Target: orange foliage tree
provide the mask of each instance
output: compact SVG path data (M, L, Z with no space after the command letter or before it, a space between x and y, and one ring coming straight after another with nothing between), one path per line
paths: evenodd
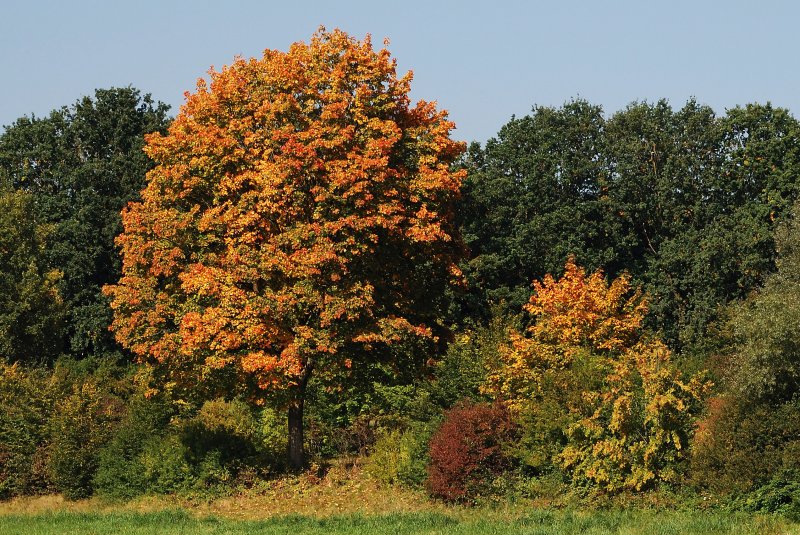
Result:
M574 481L587 480L608 491L627 489L638 490L654 482L675 480L693 428L695 415L710 385L698 375L685 381L671 361L670 352L659 340L643 335L642 324L648 310L645 297L631 286L629 276L623 275L608 284L600 270L588 276L571 258L560 281L549 275L541 282L534 282L535 291L525 309L531 315L531 322L524 333L511 332L509 344L502 348L484 387L485 391L507 402L528 424L527 462L536 467L553 462L572 473Z
M462 251L453 220L453 206L464 174L450 167L465 147L449 138L453 123L432 102L409 103L411 74L396 76L396 63L386 49L374 50L369 35L361 42L341 31L320 29L308 43L297 42L286 52L266 50L262 59L238 59L231 65L210 73L210 85L201 79L166 134L147 137L146 153L156 162L140 202L131 204L123 211L124 231L117 241L123 253L123 274L118 284L107 288L114 312L113 330L120 342L149 364L154 377L165 386L195 396L243 394L259 404L273 398L288 406L290 463L303 464L303 398L311 372L326 373L366 365L385 354L385 347L408 337L437 337L437 301L447 285L461 280L456 264Z

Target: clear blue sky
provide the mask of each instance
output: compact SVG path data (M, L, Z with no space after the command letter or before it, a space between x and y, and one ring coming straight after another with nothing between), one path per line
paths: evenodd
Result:
M606 0L566 1L347 1L284 0L279 2L233 0L87 1L1 0L0 13L0 125L8 125L23 114L44 114L101 88L132 85L173 106L172 114L211 65L227 65L235 55L259 56L265 47L284 50L294 41L307 40L319 25L338 27L359 37L370 32L378 45L387 36L401 72L414 70L413 97L439 101L457 124L456 139L486 141L513 115L525 115L534 104L559 105L573 97L583 97L612 113L632 101L666 98L676 107L692 96L723 113L726 107L765 100L800 113L800 2L771 0L687 1Z

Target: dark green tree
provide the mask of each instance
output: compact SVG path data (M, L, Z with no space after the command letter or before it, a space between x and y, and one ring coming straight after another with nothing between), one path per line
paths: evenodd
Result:
M774 271L776 250L773 236L776 224L783 219L798 196L800 169L800 125L786 110L766 105L751 104L745 107L728 110L727 114L698 128L691 128L694 121L683 119L685 135L679 147L692 147L683 154L687 167L670 179L672 192L691 191L684 177L689 177L695 188L685 201L676 205L677 212L672 218L674 228L650 263L644 278L654 299L654 324L665 331L673 346L688 348L704 353L715 349L715 340L707 335L708 326L719 321L721 311L728 302L743 298L764 282L766 276ZM688 215L685 221L676 216L680 213Z
M721 159L718 123L714 111L691 100L677 112L664 100L654 103L635 103L610 117L605 131L608 150L607 159L610 175L609 194L612 198L611 205L623 228L621 248L625 250L623 266L641 283L645 284L651 299L650 325L663 332L665 339L676 347L683 327L693 321L693 307L697 305L690 297L706 291L710 281L701 279L709 270L703 265L699 280L695 271L697 261L706 262L697 255L703 252L698 242L704 238L706 226L718 215L718 211L708 206L708 184L719 176ZM711 300L714 304L716 292L712 291Z
M107 300L101 293L102 285L118 281L120 274L120 259L113 240L121 231L120 211L128 202L137 198L144 184L145 173L152 165L142 150L145 134L165 130L168 122L166 105L154 102L150 96L130 87L96 90L94 97L84 97L71 106L55 110L46 118L23 117L7 128L0 138L0 168L6 171L14 188L28 192L33 196L36 219L52 226L52 235L44 257L48 269L56 269L63 274L58 286L66 307L66 321L63 336L65 349L79 357L116 351L118 347L108 331L111 315Z
M591 269L601 266L615 266L619 252L614 248L618 240L610 237L618 231L617 222L606 217L610 211L604 181L607 177L603 134L604 122L601 108L577 99L560 108L535 107L531 116L514 118L500 130L498 137L488 141L484 150L472 145L466 162L471 172L463 188L464 200L461 207L462 233L473 258L464 269L475 291L485 299L506 302L511 310L519 310L529 297L531 281L548 272L558 273L571 253Z

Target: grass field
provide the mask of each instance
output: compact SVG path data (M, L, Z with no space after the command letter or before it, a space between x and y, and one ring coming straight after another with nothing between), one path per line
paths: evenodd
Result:
M149 496L122 504L94 499L70 502L59 496L29 497L0 502L0 535L147 535L344 534L463 534L590 535L613 534L637 535L746 534L800 534L800 526L777 516L759 516L726 512L716 508L709 511L689 510L671 510L668 504L643 502L631 507L606 510L582 508L561 503L524 501L476 508L448 506L430 500L424 493L400 488L388 488L371 481L356 467L337 467L321 478L311 474L283 478L233 495L202 499L171 496Z
M99 514L66 512L0 516L0 532L4 535L51 535L90 534L137 535L154 534L211 535L280 534L293 535L316 534L474 534L579 535L623 534L632 535L746 534L800 534L800 525L792 525L776 517L759 517L718 513L633 511L601 512L554 511L538 510L517 519L505 519L477 514L469 517L439 513L401 513L386 515L366 515L354 514L324 518L301 516L274 517L260 521L223 519L218 517L198 518L185 511L166 511L147 513L125 512Z

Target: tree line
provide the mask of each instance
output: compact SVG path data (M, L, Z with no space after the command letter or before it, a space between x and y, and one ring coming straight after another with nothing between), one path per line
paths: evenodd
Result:
M466 266L476 292L470 311L486 311L486 302L503 301L517 309L528 297L531 282L549 273L560 273L570 254L589 270L603 268L611 277L627 272L652 298L648 326L661 332L673 350L705 353L713 349L714 338L706 336L708 328L718 321L725 303L746 297L775 269L774 227L788 214L798 196L798 123L787 110L757 103L731 109L722 117L692 99L676 111L665 101L634 103L605 119L601 108L584 101L572 101L559 108L536 107L528 117L511 119L484 147L473 145L465 158L471 172L465 183L461 228L472 255Z

